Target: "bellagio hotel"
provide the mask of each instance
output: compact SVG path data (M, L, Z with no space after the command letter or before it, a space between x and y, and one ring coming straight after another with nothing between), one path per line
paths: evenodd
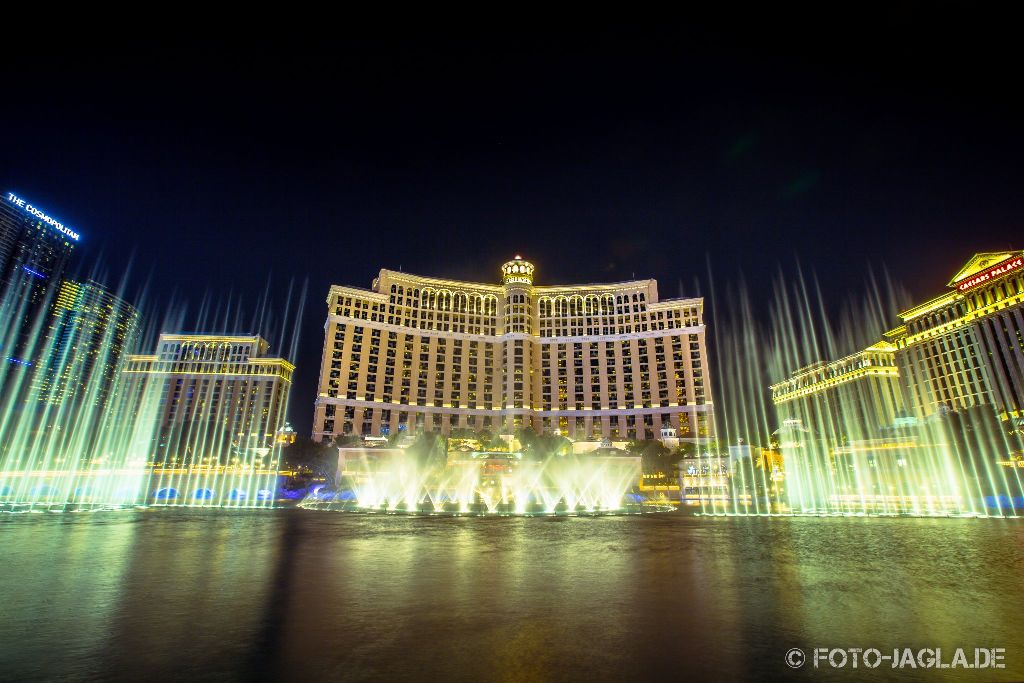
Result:
M655 279L605 284L534 286L534 266L518 256L501 266L501 284L462 282L381 269L370 290L332 285L328 297L324 347L314 419L314 439L346 435L379 435L397 430L450 432L454 428L502 433L529 426L542 433L557 433L574 438L649 439L670 425L682 439L701 440L713 437L714 423L701 298L659 300Z

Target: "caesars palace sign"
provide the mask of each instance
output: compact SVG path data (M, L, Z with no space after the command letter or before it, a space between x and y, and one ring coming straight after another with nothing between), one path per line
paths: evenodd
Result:
M1024 258L1020 257L1012 257L1001 262L985 270L955 283L955 287L961 292L965 292L977 286L981 285L1006 274L1024 267Z

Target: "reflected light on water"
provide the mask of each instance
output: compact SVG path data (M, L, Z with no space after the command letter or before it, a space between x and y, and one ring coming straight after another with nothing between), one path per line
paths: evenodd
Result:
M694 517L670 515L603 517L410 517L319 514L294 508L266 511L163 509L104 515L29 515L9 517L0 527L9 570L0 576L0 590L9 596L0 625L1 654L10 678L142 678L169 671L182 678L249 679L255 676L422 680L423 676L481 680L676 677L686 674L715 680L787 675L781 656L792 646L1005 646L1008 668L973 677L971 672L929 671L930 678L956 680L1020 679L1024 638L1015 623L1024 604L1015 571L1024 560L1018 520L898 519Z

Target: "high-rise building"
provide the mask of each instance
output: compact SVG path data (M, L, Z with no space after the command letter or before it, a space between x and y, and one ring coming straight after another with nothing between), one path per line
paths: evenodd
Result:
M68 401L101 408L106 404L111 391L117 384L121 369L136 341L139 323L139 313L135 308L96 282L64 280L52 304L49 328L46 332L45 353L34 376L34 390L31 395L38 401L53 405L61 405Z
M126 395L143 410L151 410L158 428L158 443L154 445L153 459L160 463L223 464L233 461L253 461L274 446L275 437L283 426L294 365L284 358L268 357L269 342L256 335L233 336L179 334L161 334L155 355L130 355L123 373L126 384Z
M32 203L12 193L0 196L0 354L6 362L26 366L35 364L47 321L47 314L53 296L56 292L74 247L81 236Z
M369 290L335 285L329 290L325 338L313 432L315 440L350 434L375 435L403 429L449 432L454 428L505 432L522 427L581 438L650 439L670 424L684 440L701 440L715 435L701 298L659 299L656 280L580 285L534 285L535 266L518 256L501 267L501 284L478 283L419 276L383 269Z

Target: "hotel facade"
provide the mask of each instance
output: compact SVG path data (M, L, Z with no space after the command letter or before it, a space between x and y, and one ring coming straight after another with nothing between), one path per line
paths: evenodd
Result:
M652 439L663 427L672 426L682 439L696 441L714 437L714 421L701 298L660 300L655 279L606 284L534 286L535 266L518 256L501 267L501 284L465 282L420 276L383 269L368 289L333 285L328 293L323 356L314 416L313 438L319 441L345 435L379 435L400 430L450 432L455 429L507 432L523 427L577 438Z
M274 445L277 433L283 427L294 364L282 358L268 357L269 342L257 335L228 336L187 334L160 334L155 355L129 355L123 374L128 399L144 410L152 412L157 435L150 459L160 464L227 464L229 459L249 460L263 456Z
M1024 421L1024 251L976 253L950 280L944 293L899 314L901 324L885 334L885 339L865 350L841 360L803 368L772 387L772 397L781 417L797 417L807 424L848 423L849 406L866 406L869 417L864 421L866 436L873 436L900 411L920 420L949 411L957 411L990 404L1003 421ZM860 433L849 438L864 438Z
M895 355L907 403L919 419L942 410L958 410L986 404L994 406L1002 420L1024 419L1024 251L976 253L948 284L949 291L900 314L902 324L885 335L896 347Z
M895 345L887 341L881 341L868 348L835 361L814 363L798 370L784 381L771 386L772 400L779 414L780 423L794 419L818 432L842 431L848 439L858 440L876 437L883 429L892 425L904 409L904 402L895 355Z

